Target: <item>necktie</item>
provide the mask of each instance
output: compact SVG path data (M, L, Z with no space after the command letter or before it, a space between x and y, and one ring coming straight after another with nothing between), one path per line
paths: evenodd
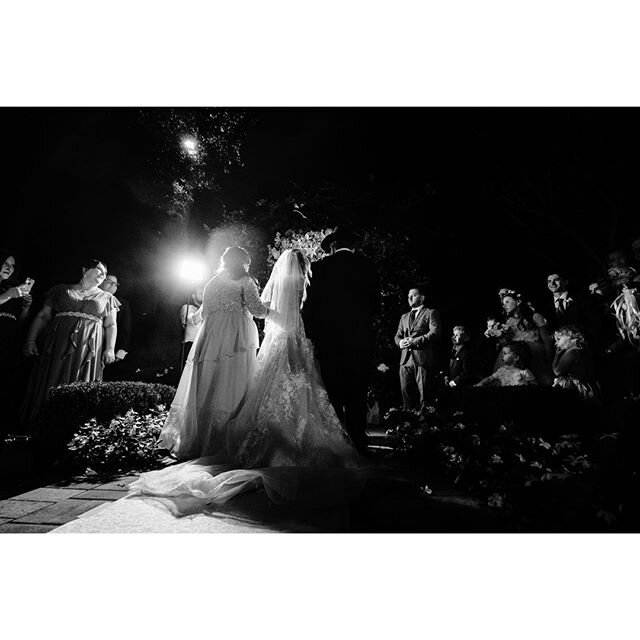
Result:
M564 298L559 298L558 301L558 310L560 314L564 314L566 310L566 302Z

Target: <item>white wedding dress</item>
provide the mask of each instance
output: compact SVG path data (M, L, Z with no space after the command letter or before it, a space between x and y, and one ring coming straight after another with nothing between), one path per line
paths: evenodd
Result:
M305 275L294 252L287 250L280 257L261 296L263 302L270 310L265 325L265 336L257 357L255 370L239 413L225 425L226 441L210 455L163 469L142 474L130 487L130 495L123 499L147 498L146 510L152 504L165 507L175 516L215 512L234 497L255 489L263 490L272 503L313 504L318 506L345 505L361 488L372 469L358 453L343 428L330 402L322 381L312 345L305 335L300 309L305 283Z

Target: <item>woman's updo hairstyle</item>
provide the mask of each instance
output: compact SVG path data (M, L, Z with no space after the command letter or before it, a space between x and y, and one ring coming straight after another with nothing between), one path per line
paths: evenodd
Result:
M251 260L249 253L244 249L238 246L234 246L226 249L221 258L220 271L223 270L227 271L234 280L238 280L248 274L248 270Z

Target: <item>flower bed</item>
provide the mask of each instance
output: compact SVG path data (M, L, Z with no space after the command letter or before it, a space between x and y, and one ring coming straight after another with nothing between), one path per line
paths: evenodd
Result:
M449 482L483 501L487 506L501 510L511 518L514 527L526 530L568 530L572 527L597 527L614 517L603 505L604 499L599 488L598 448L597 439L568 432L557 432L551 437L525 431L522 424L487 420L485 415L480 420L459 409L430 407L420 413L393 409L385 415L384 422L387 429L387 440L396 454L404 457L428 471L435 480Z
M81 468L87 468L97 473L141 471L157 467L160 459L156 444L167 415L164 405L145 413L130 410L124 415L102 423L93 418L86 423L76 432L68 446L71 453L71 460L74 465Z

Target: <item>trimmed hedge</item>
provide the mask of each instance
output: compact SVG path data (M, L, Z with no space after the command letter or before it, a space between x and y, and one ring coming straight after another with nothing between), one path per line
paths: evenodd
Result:
M106 422L118 416L123 416L131 409L143 415L161 405L169 407L175 394L175 388L164 384L124 381L122 382L84 382L58 386L50 390L46 401L40 414L38 427L34 435L41 462L52 462L65 457L66 446L76 432L87 422L93 418L100 423Z

